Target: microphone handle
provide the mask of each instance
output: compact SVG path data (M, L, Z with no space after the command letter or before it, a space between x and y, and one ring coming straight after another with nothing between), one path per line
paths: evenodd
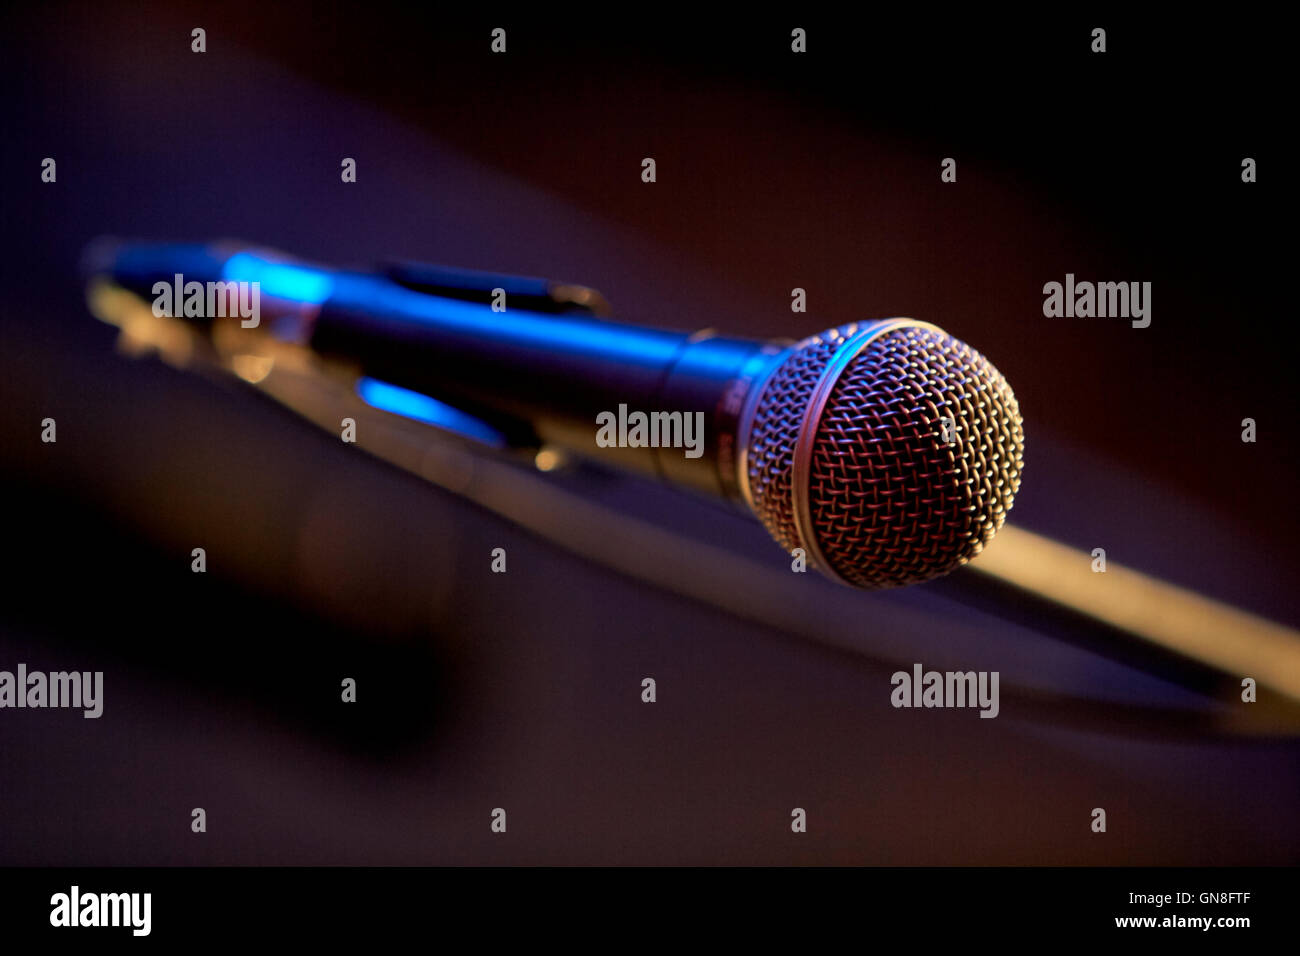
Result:
M729 498L743 497L737 480L740 422L747 401L787 344L717 335L710 331L691 333L611 322L585 313L544 311L536 280L479 275L489 292L498 281L507 292L502 312L483 302L467 301L441 287L431 293L419 268L375 272L336 270L239 244L120 243L106 238L90 245L83 260L84 272L104 276L145 298L153 297L154 284L185 280L258 283L266 316L263 326L365 375L442 399L503 429L619 466L657 475L672 483ZM597 418L603 411L617 415L622 405L629 412L704 413L704 452L689 459L681 448L600 447Z
M528 424L539 439L582 456L658 476L671 483L727 498L741 498L737 475L739 424L747 399L783 350L783 344L699 332L694 334L613 322L584 314L550 314L510 308L494 312L490 306L412 291L380 275L335 273L332 291L313 320L309 343L314 352L359 366L365 375L428 394L485 417L504 415ZM621 404L629 412L703 413L704 445L701 456L689 458L682 447L602 447L597 444L597 416L606 411L618 417Z

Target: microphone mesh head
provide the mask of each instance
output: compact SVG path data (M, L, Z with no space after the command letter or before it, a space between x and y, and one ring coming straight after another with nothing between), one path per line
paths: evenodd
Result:
M751 505L771 534L788 551L800 546L836 577L857 587L878 588L919 583L948 573L977 555L1002 525L1018 489L1022 470L1023 430L1017 401L1003 376L978 352L934 327L901 325L872 338L838 373L826 395L826 374L837 351L848 339L871 325L856 323L816 335L798 344L762 387L749 430L746 467ZM796 449L806 428L815 429L804 465L795 467ZM806 476L802 522L794 482ZM815 421L811 419L820 385L825 400Z

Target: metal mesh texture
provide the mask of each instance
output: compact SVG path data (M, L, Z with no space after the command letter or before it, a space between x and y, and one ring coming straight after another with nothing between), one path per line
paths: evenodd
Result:
M843 370L820 417L812 451L809 498L813 531L824 558L838 576L857 587L882 588L922 582L950 572L979 553L1003 523L1020 483L1024 431L1015 396L999 372L979 352L943 333L924 328L898 328L875 339ZM748 479L756 512L774 538L788 551L798 546L791 494L794 451L803 416L818 380L838 345L860 328L856 323L804 340L767 382L755 413L749 439ZM942 417L952 417L952 443L945 441Z
M804 413L810 401L817 382L836 349L860 328L855 323L818 334L802 341L767 381L754 413L749 435L747 473L754 510L768 531L787 552L799 546L793 513L792 486L793 457Z

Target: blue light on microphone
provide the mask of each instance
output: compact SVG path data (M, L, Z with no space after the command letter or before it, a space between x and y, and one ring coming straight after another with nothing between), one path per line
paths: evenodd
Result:
M226 262L222 270L225 281L258 282L262 294L276 298L310 304L322 304L328 299L333 289L333 280L330 275L322 271L299 265L271 261L249 253L237 253Z
M357 393L366 402L375 408L456 433L496 448L505 448L507 443L502 434L477 418L426 395L371 378L361 378L357 385Z

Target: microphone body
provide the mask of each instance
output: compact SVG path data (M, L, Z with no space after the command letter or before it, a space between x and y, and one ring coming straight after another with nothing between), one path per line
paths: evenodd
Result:
M736 499L741 495L736 476L737 430L744 397L783 351L779 344L706 332L689 333L618 323L585 314L549 314L509 307L494 313L490 307L415 293L379 276L341 278L314 320L309 345L319 354L359 363L367 375L449 401L486 420L500 422L498 416L527 424L541 441L589 458L601 459L710 494ZM619 413L621 405L629 412L704 414L703 450L697 457L688 457L680 447L602 447L597 443L598 415Z
M736 477L737 419L750 385L768 369L786 343L638 326L610 321L576 305L564 311L527 279L458 271L460 298L446 284L448 272L437 271L435 284L427 267L395 263L374 273L339 270L298 262L279 253L231 244L100 243L88 253L86 269L146 299L160 282L258 282L267 330L370 377L446 401L523 442L544 443L724 498L742 497ZM598 414L619 411L620 404L630 411L705 414L703 452L696 458L669 447L602 447L596 442ZM496 288L504 292L501 310L467 296L489 299Z

